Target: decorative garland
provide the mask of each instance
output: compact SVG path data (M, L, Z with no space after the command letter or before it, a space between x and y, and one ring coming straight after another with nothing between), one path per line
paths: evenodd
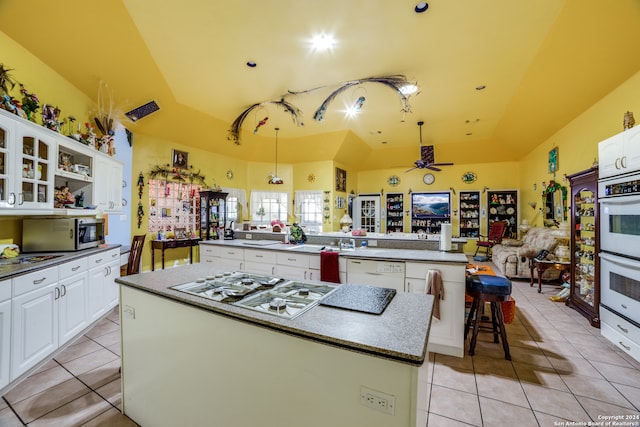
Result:
M159 175L166 180L170 179L181 182L189 181L189 183L199 183L205 186L205 176L200 174L200 170L197 172L192 172L186 169L175 168L171 168L169 164L161 166L157 164L149 173L149 177L154 180ZM194 169L191 164L188 169Z
M567 193L568 191L566 187L561 185L556 181L550 180L548 186L544 189L542 193L543 197L547 195L556 191L560 190L562 194L563 206L563 217L566 218L567 214Z

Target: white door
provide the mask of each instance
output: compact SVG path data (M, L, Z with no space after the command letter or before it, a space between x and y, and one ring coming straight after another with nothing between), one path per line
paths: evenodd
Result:
M380 233L380 223L381 197L378 195L373 195L371 196L357 196L354 201L354 205L353 209L354 219L353 228L355 229L359 228L369 232L376 233Z

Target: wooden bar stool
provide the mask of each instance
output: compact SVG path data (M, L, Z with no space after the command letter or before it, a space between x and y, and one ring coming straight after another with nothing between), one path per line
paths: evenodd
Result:
M473 320L473 332L469 349L469 355L473 356L479 330L484 302L490 302L492 318L491 320L495 343L499 342L498 333L501 337L506 360L511 360L508 342L505 328L501 302L509 300L512 288L511 281L506 278L497 276L481 275L468 275L466 282L466 293L473 298L472 304L468 315L464 333L465 341Z

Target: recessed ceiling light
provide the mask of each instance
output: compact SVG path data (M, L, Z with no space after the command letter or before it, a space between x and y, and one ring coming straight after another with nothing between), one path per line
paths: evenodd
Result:
M312 37L312 48L315 50L328 50L333 48L336 42L333 36L328 34L320 34Z
M417 13L421 13L425 12L428 8L429 6L427 2L420 2L416 4L414 10Z
M247 66L251 68L255 68L257 65L257 63L253 61L248 61L246 64Z
M418 86L414 84L407 84L399 88L399 91L404 95L409 95L414 93L418 91Z
M478 87L477 85L475 89L479 91L482 90L484 90L486 87L486 85L479 85Z

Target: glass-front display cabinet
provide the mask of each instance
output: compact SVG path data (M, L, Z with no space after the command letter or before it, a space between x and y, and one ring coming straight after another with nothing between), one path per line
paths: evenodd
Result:
M226 200L228 193L209 190L202 190L200 193L200 236L202 240L219 239L226 225Z
M466 238L478 238L480 234L480 191L460 191L459 196L460 228L459 236Z
M403 193L388 193L386 196L386 233L399 232L404 232L404 197Z
M571 187L571 247L572 251L571 264L570 296L566 301L567 305L574 308L586 317L594 327L600 327L599 310L600 297L599 280L599 257L598 196L597 191L598 169L593 168L568 176Z
M487 201L488 211L487 219L488 221L486 231L490 229L493 222L505 221L509 224L505 232L504 237L513 238L517 238L518 210L518 190L501 190L495 191L489 190L487 193Z

